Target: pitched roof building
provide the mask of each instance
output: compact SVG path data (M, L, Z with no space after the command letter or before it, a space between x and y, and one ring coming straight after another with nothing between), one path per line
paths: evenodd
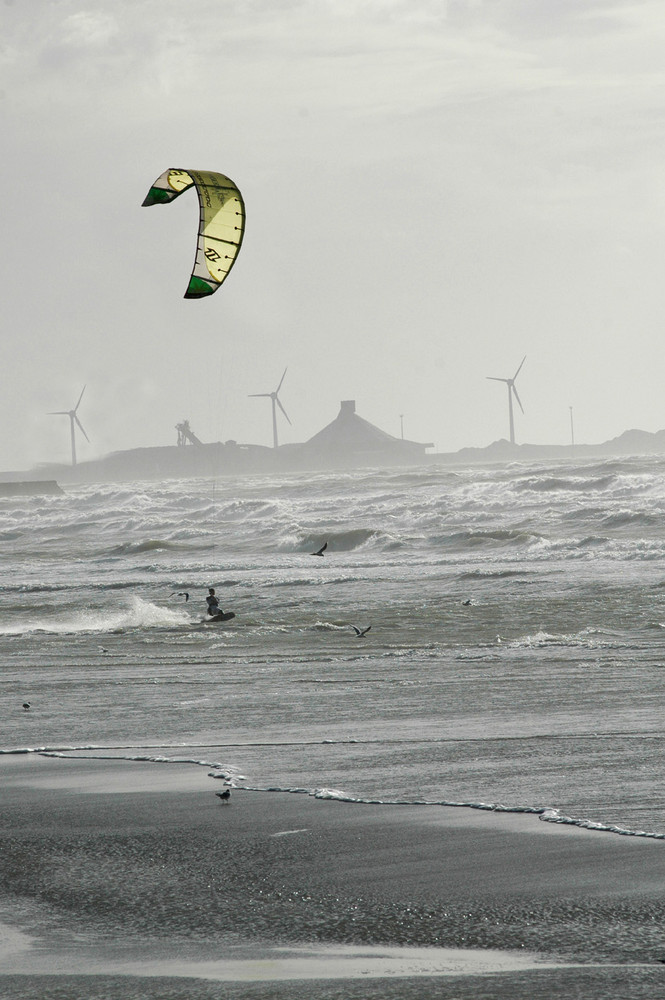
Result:
M413 464L424 461L426 449L434 447L432 443L420 443L394 437L357 415L355 400L343 400L340 405L340 411L335 419L306 442L299 447L299 458L313 465L324 467L335 466L392 465Z

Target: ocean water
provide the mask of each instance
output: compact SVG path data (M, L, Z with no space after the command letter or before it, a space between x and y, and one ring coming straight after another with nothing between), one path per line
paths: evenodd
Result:
M401 470L69 487L63 495L0 499L0 699L2 752L31 751L189 761L240 787L296 791L365 801L459 803L473 807L535 812L534 821L571 822L625 835L665 837L665 461L654 457L602 462ZM202 622L208 586L237 617L226 626ZM359 639L351 626L372 629ZM324 557L310 555L327 540Z

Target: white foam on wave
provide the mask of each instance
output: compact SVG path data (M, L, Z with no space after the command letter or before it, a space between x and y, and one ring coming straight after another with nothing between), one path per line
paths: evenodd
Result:
M328 799L342 801L352 801L350 797L345 793L337 789L319 788L313 792L313 797L320 799Z
M34 754L45 757L67 759L121 761L162 764L188 764L214 769L207 775L233 785L237 781L244 781L245 777L235 766L196 757L161 753L138 753L139 748L115 747L87 744L52 747L47 746L37 747L20 747L0 750L0 755L27 755ZM120 753L121 749L135 749L133 753ZM159 747L159 749L176 749L176 745L172 747ZM153 749L145 746L144 750ZM179 746L187 747L187 743Z
M592 628L586 628L576 633L553 634L543 630L510 641L505 644L511 648L542 648L559 646L564 647L580 647L590 649L599 649L623 647L626 643L619 640L621 635L618 631L603 630Z
M583 829L587 829L592 831L612 833L624 836L661 840L665 840L665 834L640 830L633 830L613 824L606 824L594 821L570 817L553 808L543 810L539 818L543 822L565 825L571 825Z
M0 634L13 635L34 633L69 634L105 633L122 632L137 628L174 627L192 623L192 619L185 611L166 608L132 595L124 606L111 609L95 609L85 608L72 612L68 608L68 613L61 617L36 615L20 621L8 622L0 626Z

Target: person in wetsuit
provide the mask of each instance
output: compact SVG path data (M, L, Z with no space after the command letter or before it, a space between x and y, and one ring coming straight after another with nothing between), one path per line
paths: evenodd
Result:
M215 588L209 588L208 596L206 597L207 609L208 615L213 616L224 613L223 612L215 595Z

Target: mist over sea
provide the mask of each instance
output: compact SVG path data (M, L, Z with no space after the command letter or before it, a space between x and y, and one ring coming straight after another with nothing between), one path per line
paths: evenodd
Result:
M665 461L649 458L601 462L444 469L440 468L72 487L64 495L0 499L0 693L3 751L75 748L79 755L184 760L247 788L290 790L369 801L453 803L535 812L534 819L594 824L609 831L665 837L665 669ZM208 586L237 617L228 625L202 624ZM359 640L350 625L372 630ZM327 541L324 558L309 555Z

